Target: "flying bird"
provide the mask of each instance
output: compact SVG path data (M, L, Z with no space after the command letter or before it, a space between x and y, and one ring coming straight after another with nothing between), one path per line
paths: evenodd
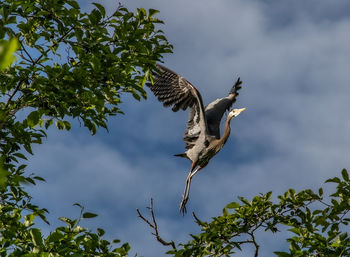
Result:
M225 111L229 110L235 101L238 95L238 91L241 87L242 82L239 77L226 97L215 100L204 108L202 98L199 92L188 80L171 70L161 65L157 64L158 71L154 77L154 82L146 84L158 99L166 107L172 106L172 110L176 112L180 109L185 110L190 108L184 139L187 151L184 153L174 155L186 158L191 161L191 165L189 173L186 180L186 184L180 205L180 212L184 215L186 212L186 204L189 198L190 186L192 178L196 173L207 165L212 157L219 152L226 142L230 134L230 123L233 118L238 116L245 108L230 110L227 116L223 135L220 138L220 122Z

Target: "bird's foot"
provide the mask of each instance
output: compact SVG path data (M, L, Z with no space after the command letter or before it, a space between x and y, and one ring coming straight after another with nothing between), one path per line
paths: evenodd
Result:
M183 217L187 211L186 206L187 200L188 202L188 197L185 198L183 195L183 198L180 204L180 208L179 209L180 213L182 213Z

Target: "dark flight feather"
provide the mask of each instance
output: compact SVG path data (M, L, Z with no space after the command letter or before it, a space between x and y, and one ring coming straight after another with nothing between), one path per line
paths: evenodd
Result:
M161 65L157 64L159 72L155 74L155 79L154 84L150 83L146 83L146 84L158 99L166 107L172 106L172 110L176 112L181 109L185 110L190 107L190 111L184 138L186 145L186 149L191 149L195 144L201 134L206 135L208 131L207 125L204 113L204 109L201 95L195 87L183 77L171 70Z

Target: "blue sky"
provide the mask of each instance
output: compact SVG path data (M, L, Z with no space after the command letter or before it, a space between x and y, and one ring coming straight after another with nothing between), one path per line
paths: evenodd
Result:
M217 98L225 96L239 75L244 83L236 107L248 109L231 122L232 133L226 145L207 167L198 173L193 179L188 207L189 213L194 211L200 219L207 220L219 214L224 206L239 196L249 197L272 190L275 195L283 192L289 188L303 189L307 188L318 189L327 178L339 175L342 168L349 168L350 140L349 96L350 92L350 2L346 0L279 1L275 0L259 1L233 0L203 1L178 1L160 0L130 1L122 3L132 9L137 7L154 8L160 10L159 18L166 22L161 28L174 46L174 53L164 57L164 64L185 77L201 92L205 105ZM106 228L108 238L118 238L131 244L132 256L136 253L140 256L164 256L167 249L160 245L151 234L150 228L137 217L136 208L144 210L153 196L161 235L165 240L172 239L178 242L185 242L190 239L189 234L199 232L190 213L184 217L179 214L178 209L190 163L184 159L172 157L184 150L183 135L188 112L175 113L163 107L148 90L148 100L137 102L125 94L122 107L126 115L110 118L108 133L101 130L93 137L77 123L71 132L50 130L48 138L44 144L35 148L35 155L30 159L29 170L46 178L47 182L30 189L36 203L49 209L51 223L58 224L57 218L61 216L77 217L79 210L71 205L78 201L89 211L98 213L100 217L83 223L85 226ZM283 236L261 234L259 238L261 245L261 256L271 256L272 250L283 250ZM97 1L112 11L118 6L115 0ZM240 256L251 256L251 249L247 248ZM91 8L90 1L81 2L83 8Z

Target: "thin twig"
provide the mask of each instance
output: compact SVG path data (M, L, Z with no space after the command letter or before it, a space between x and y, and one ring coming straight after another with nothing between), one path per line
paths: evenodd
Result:
M32 58L28 51L26 49L22 41L20 39L19 42L21 46L21 47L26 54L30 59L30 60L34 65L35 62Z
M204 223L200 220L199 219L193 211L192 214L197 223L202 224L200 223Z
M151 233L156 237L157 241L158 241L165 246L172 246L173 249L177 251L174 241L167 242L159 236L158 226L156 220L153 208L153 199L151 198L149 207L145 207L150 211L152 218L152 222L145 218L137 208L138 217L139 217L151 227L151 228L155 231Z
M258 257L258 255L259 247L260 247L257 243L255 239L254 233L248 233L251 237L253 245L254 243L255 248L255 252L254 257Z
M6 109L10 103L12 99L15 95L19 89L23 81L24 80L20 80L17 85L16 87L10 96L5 105L4 109Z
M318 200L319 202L328 207L329 207L333 206L327 203L322 200Z
M54 47L60 43L61 43L62 40L74 29L75 29L75 26L72 26L71 28L54 43L53 43L51 47ZM41 59L42 57L48 53L51 49L49 47L45 52L41 53L41 55L33 62L33 66L37 64Z
M234 243L240 244L244 244L249 243L249 244L253 243L253 244L255 243L251 240L246 240L242 241L238 241Z

